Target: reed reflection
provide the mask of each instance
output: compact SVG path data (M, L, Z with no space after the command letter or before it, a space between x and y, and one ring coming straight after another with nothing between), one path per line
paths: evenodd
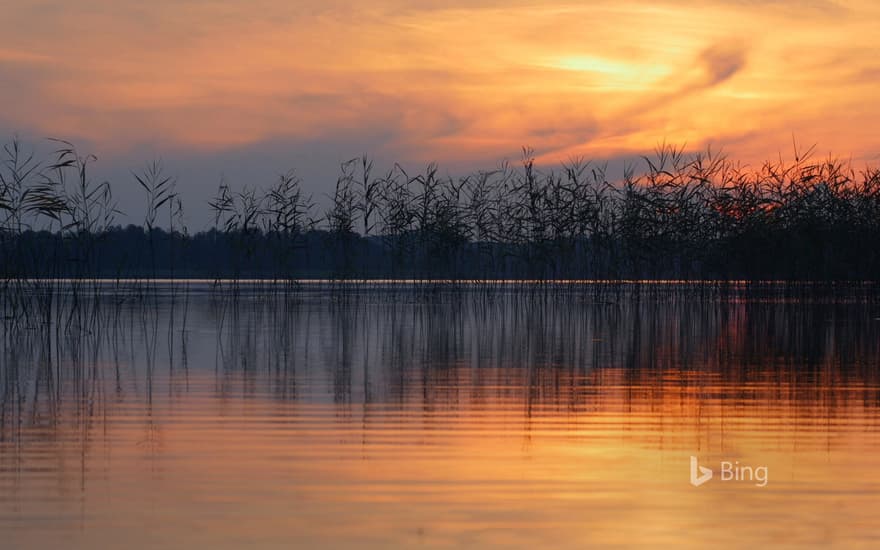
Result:
M182 296L163 295L147 304L128 295L103 297L105 303L82 306L90 319L48 324L6 322L3 326L3 440L43 418L56 421L64 408L85 403L99 413L120 403L174 402L206 388L188 388L187 380L214 372L213 396L256 396L307 402L334 402L341 409L363 404L402 405L415 403L455 409L459 404L519 400L528 415L533 405L581 408L608 389L649 387L664 393L687 393L696 388L724 388L724 399L759 391L770 400L788 390L796 401L816 404L861 387L873 403L880 349L878 306L858 297L813 302L721 293L710 299L687 291L648 295L633 289L608 295L588 292L515 292L478 296L454 291L436 295L304 292L295 294L249 293L239 296L195 291L181 307ZM643 402L646 396L628 393L623 399Z

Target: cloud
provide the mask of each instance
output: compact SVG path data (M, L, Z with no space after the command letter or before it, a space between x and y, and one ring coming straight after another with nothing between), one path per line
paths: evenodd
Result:
M655 87L657 91L649 99L630 108L630 112L643 112L663 107L672 102L682 101L693 95L718 86L728 81L745 68L747 59L747 48L738 40L723 40L714 43L703 49L693 58L685 60L680 64L679 69L657 83Z
M208 164L239 151L278 145L307 150L318 142L328 152L337 146L341 156L370 152L417 164L432 160L454 165L486 165L529 144L551 161L572 155L611 156L646 150L659 141L697 144L745 135L755 150L767 147L766 139L748 133L759 125L761 136L830 136L828 146L841 151L877 150L878 138L869 132L880 122L880 110L874 98L877 83L875 29L880 7L865 0L849 0L844 10L831 1L812 0L807 8L793 0L710 0L698 3L681 0L599 0L591 3L484 0L366 0L354 4L340 0L285 2L277 0L158 0L146 4L129 0L83 0L74 6L59 0L13 3L4 13L5 31L0 48L1 124L27 135L55 135L93 144L102 158L145 158L154 147Z
M52 57L23 50L0 48L0 64L44 64L52 61Z
M733 78L746 67L747 49L741 42L734 40L724 40L713 43L699 51L696 56L679 63L679 67L650 88L648 93L640 95L636 100L605 116L594 128L592 139L601 140L612 135L618 135L636 132L648 125L645 121L656 117L658 113L683 102L691 100L697 95L719 86ZM589 145L589 140L578 143L569 142L547 153L540 158L546 160L568 155L574 155L576 150ZM666 139L663 135L660 140Z
M702 64L705 72L702 87L706 88L718 85L733 77L737 73L742 70L746 62L746 50L742 43L733 41L715 43L701 52L698 59Z

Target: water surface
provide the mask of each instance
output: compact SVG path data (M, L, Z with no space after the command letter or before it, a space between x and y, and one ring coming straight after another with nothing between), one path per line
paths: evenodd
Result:
M170 284L149 293L102 287L96 308L90 295L47 328L39 316L26 322L5 321L0 372L0 539L4 548L235 548L244 546L321 548L673 546L682 547L812 546L877 547L880 542L878 459L880 446L880 312L869 288L854 292L664 286L645 290L632 286L588 285L554 290L514 287L482 292L459 288L428 291L313 287L287 295L272 287L213 293L203 286ZM720 479L721 460L768 469L768 481ZM689 483L690 456L716 470L715 478L698 488ZM73 300L62 294L55 305L69 311Z

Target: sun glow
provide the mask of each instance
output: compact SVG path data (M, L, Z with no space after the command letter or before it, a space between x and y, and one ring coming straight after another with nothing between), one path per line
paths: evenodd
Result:
M659 65L628 62L592 56L572 55L574 56L564 56L553 62L548 63L548 66L564 70L584 72L625 80L647 82L661 77L668 73L668 69Z
M628 64L600 58L588 56L573 56L569 57L564 57L559 60L556 66L563 69L579 71L594 72L613 75L631 75L634 71L632 66Z

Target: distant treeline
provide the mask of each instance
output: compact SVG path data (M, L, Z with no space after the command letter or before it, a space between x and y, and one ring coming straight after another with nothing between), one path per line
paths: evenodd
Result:
M49 160L37 160L14 141L5 147L0 179L0 277L225 277L296 278L302 277L511 278L669 278L863 280L880 278L880 170L869 167L857 172L848 162L835 159L815 160L809 151L797 153L793 163L768 162L757 168L744 167L712 152L690 155L666 144L644 159L641 171L628 170L620 181L608 181L603 167L575 160L555 170L538 170L528 149L521 163L459 177L441 176L435 164L414 175L397 166L379 175L367 157L343 163L326 211L320 212L292 171L265 188L249 187L237 191L222 183L207 203L215 216L211 230L189 234L174 183L156 162L132 177L144 192L145 204L141 225L118 226L111 183L94 181L89 174L92 157L83 157L64 141Z

